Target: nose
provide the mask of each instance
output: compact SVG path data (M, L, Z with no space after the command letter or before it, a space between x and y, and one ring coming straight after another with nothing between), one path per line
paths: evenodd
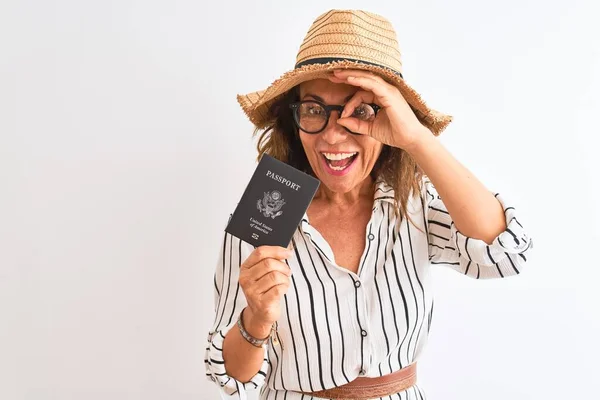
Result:
M332 110L326 127L320 134L322 139L329 144L332 145L346 140L349 133L345 128L337 123L337 119L340 117L341 111Z

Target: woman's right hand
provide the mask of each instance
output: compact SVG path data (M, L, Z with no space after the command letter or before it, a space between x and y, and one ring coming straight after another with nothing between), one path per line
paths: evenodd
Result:
M292 250L277 246L260 246L255 249L242 264L240 269L239 282L247 301L248 305L243 315L243 322L246 329L254 336L262 338L267 336L271 329L272 325L280 317L280 300L289 288L291 272L290 268L282 261L292 256Z

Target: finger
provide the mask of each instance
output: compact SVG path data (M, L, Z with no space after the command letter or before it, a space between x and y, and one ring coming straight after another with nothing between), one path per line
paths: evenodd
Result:
M361 77L365 79L370 79L375 83L373 84L378 84L384 86L389 85L388 83L378 76L364 71L349 70L344 70L343 73L337 73L333 75L328 76L329 80L335 83L339 83L352 84L352 83L348 81L356 78ZM357 72L357 74L350 74L351 71Z
M370 134L371 128L371 121L362 120L354 117L352 115L358 106L363 103L370 103L375 102L375 96L373 92L362 90L358 90L346 104L340 117L337 121L343 126L355 133L366 134L366 135Z
M372 123L367 121L360 120L356 118L350 117L344 118L339 118L336 122L340 125L350 130L351 132L366 135L370 135L371 131Z
M251 269L249 277L251 281L257 281L261 279L265 275L271 272L276 271L284 274L290 276L291 274L291 270L288 265L278 260L272 259L265 259L259 263L253 268Z
M243 263L242 262L241 268L251 268L257 264L262 260L268 258L273 258L279 260L284 260L292 256L293 252L289 249L283 247L277 246L260 246L253 250L253 251Z
M371 103L375 101L374 93L362 90L358 90L353 96L346 104L342 113L340 117L343 118L350 116L359 105L363 103Z
M334 75L328 75L328 79L331 81L335 83L346 83L346 78L341 78Z
M273 287L279 285L289 284L290 277L289 276L278 271L271 271L265 275L259 280L255 284L253 288L253 292L257 294L263 294L269 290Z
M338 78L345 79L349 76L353 76L369 78L374 80L380 83L387 83L382 77L372 72L363 70L353 69L337 69L339 70L334 70L333 75Z
M386 81L380 76L368 71L352 70L340 70L339 72L335 72L336 79L345 79L344 83L360 87L364 90L373 92L377 98L377 104L385 108L397 104L396 100L399 100L403 108L408 109L410 107L400 90L395 86Z
M375 102L375 95L371 92L363 90L358 90L353 96L349 102L347 102L340 116L342 118L346 117L351 115L356 108L362 103L371 103ZM345 83L345 81L335 77L331 77L330 80L333 82Z
M289 288L289 283L285 284L283 284L274 286L267 291L262 295L263 299L267 302L280 299L282 296L286 294Z
M359 77L368 80L372 80L376 84L388 84L378 76L365 71L351 70L336 70L330 77L331 82L350 84L349 79L351 80Z
M388 95L388 88L384 82L379 82L372 77L358 76L351 76L346 77L346 83L351 85L360 87L365 90L373 92L377 97L384 97Z

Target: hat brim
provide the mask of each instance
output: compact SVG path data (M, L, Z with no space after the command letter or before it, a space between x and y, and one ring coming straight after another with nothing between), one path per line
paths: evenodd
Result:
M416 91L406 83L402 77L392 70L381 66L362 63L358 61L343 60L335 61L324 64L313 64L305 65L285 73L271 84L267 89L243 95L238 95L237 99L243 110L253 124L260 129L266 128L273 121L273 117L269 113L270 106L289 90L303 82L315 79L327 79L330 71L337 69L357 69L370 71L380 76L399 89L401 93L411 107L422 124L431 130L434 135L438 136L448 125L453 120L452 116L444 114L430 108Z

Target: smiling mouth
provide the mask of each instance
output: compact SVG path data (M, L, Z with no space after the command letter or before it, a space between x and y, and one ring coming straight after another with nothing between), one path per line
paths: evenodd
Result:
M325 160L327 164L332 170L337 171L342 171L352 164L356 158L359 152L341 153L327 153L323 152L325 153L321 153Z

